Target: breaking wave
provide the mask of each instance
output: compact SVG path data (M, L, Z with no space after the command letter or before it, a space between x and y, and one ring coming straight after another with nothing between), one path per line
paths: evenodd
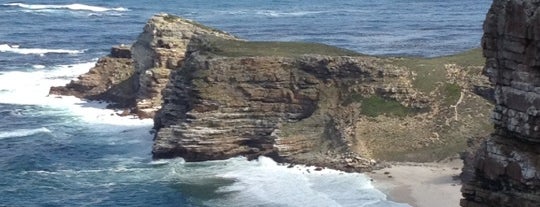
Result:
M35 10L60 9L78 11L104 12L109 11L117 11L121 12L126 11L130 11L126 8L121 7L113 8L87 5L83 4L67 4L63 5L45 4L34 4L14 3L8 3L2 5L7 6L19 7L25 9Z
M33 135L37 134L46 133L50 133L52 132L48 129L44 127L40 127L42 128L32 129L21 129L12 131L4 132L0 132L0 139L10 138L19 137L24 137Z
M5 52L21 54L27 55L28 54L33 54L42 55L50 53L65 54L79 54L85 52L81 50L77 50L57 49L52 49L32 48L22 48L18 45L16 45L0 44L0 52Z

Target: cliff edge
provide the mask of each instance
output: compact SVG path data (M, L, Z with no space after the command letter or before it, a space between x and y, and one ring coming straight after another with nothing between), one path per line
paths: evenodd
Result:
M487 206L540 206L540 74L540 2L532 0L494 0L484 23L484 35L482 41L483 51L486 58L485 71L495 88L495 108L492 116L495 132L484 141L479 144L475 151L465 156L465 163L462 192L464 197L460 206L480 207Z
M474 93L474 86L482 85L483 79L477 76L481 67L465 63L462 56L452 56L439 59L421 60L409 58L384 58L367 56L343 49L321 44L285 42L254 42L222 39L214 36L202 39L186 53L183 66L172 73L170 82L163 92L163 106L155 117L156 134L153 149L154 158L182 157L188 161L201 161L228 158L241 155L253 158L263 155L282 162L307 164L349 171L369 171L378 163L373 159L410 159L418 161L438 158L432 154L440 152L439 156L450 156L457 152L452 147L458 146L485 123L477 120L490 112L484 109L488 102ZM430 71L425 74L417 74L424 70Z
M111 107L128 109L127 113L135 114L141 118L153 118L155 113L161 106L162 97L161 93L169 81L169 75L171 71L180 68L190 43L194 45L201 37L214 36L224 39L236 39L236 37L226 33L200 24L194 21L185 19L172 15L162 13L156 15L149 19L135 42L129 46L117 46L112 48L110 55L100 58L94 67L87 73L65 86L51 87L50 94L59 95L69 95L91 100L99 100L111 102Z
M380 57L368 56L344 49L317 43L255 41L241 40L227 33L170 14L159 14L152 17L131 47L116 48L110 55L99 60L95 67L66 86L51 88L51 94L71 95L94 100L112 101L116 107L127 108L124 114L136 114L142 118L154 117L156 133L153 154L154 158L184 157L188 162L227 158L242 155L252 159L263 154L279 161L330 167L348 171L363 171L372 169L377 160L408 161L435 161L454 155L465 147L467 138L486 136L490 130L487 118L492 104L477 94L493 98L487 79L481 75L484 60L477 49L450 56L434 58Z

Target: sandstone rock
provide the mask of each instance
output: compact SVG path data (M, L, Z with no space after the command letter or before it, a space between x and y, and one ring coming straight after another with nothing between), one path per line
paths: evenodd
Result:
M486 18L484 25L483 47L486 58L485 72L495 86L494 97L496 106L492 116L495 127L495 133L481 144L475 152L464 156L465 162L462 191L464 198L461 202L461 206L540 206L540 114L537 109L540 108L540 92L534 89L540 85L540 71L539 64L540 54L538 50L540 43L540 32L536 29L540 23L540 4L534 0L495 0Z
M163 106L154 119L157 131L153 148L153 158L183 157L187 161L196 161L224 159L240 155L251 157L265 155L280 161L330 167L350 171L360 171L370 169L376 163L350 152L349 144L355 137L355 121L359 115L357 104L343 105L349 94L357 88L371 88L363 95L392 95L399 101L421 101L411 97L408 92L412 92L410 75L407 71L388 66L383 59L372 57L351 57L312 55L293 57L265 56L253 57L246 56L233 57L210 55L196 52L190 54L184 61L182 68L171 73L171 82L165 89L163 95ZM387 88L408 89L391 91L381 90ZM346 155L345 162L340 162L340 155ZM327 150L337 152L333 155L328 155Z
M195 45L195 42L202 42L205 37L212 36L227 39L236 39L235 37L224 32L207 27L193 21L167 14L159 14L152 17L147 23L135 43L131 46L126 45L114 46L108 56L100 58L94 67L88 73L81 75L78 79L63 87L52 87L49 94L62 95L69 95L92 100L102 100L114 103L113 107L132 108L131 112L142 118L153 118L157 110L161 109L162 99L161 93L169 81L169 75L171 71L180 68L189 45Z
M110 55L99 59L94 67L87 73L80 76L65 86L51 87L49 94L75 96L81 98L92 100L103 100L115 103L115 106L127 108L133 106L136 94L135 83L132 77L134 72L132 59L128 58L129 49L124 47L113 47Z
M146 117L150 118L154 116L155 112L161 108L162 100L161 92L168 83L171 71L181 67L189 45L194 43L196 39L201 39L210 36L214 36L226 39L236 39L235 37L224 32L207 27L190 20L167 14L159 14L152 17L147 23L131 49L134 62L135 72L135 77L137 86L136 113L141 117Z

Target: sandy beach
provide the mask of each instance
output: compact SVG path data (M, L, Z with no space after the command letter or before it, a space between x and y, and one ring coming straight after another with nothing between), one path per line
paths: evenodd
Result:
M463 164L460 159L453 159L455 160L436 163L391 163L391 167L378 170L368 174L373 180L374 186L388 195L388 199L402 203L407 203L416 207L457 207L461 198L460 190L461 186L460 181L458 177L461 172Z

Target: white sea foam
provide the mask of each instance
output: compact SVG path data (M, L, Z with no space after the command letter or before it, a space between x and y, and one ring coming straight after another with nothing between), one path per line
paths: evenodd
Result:
M257 15L262 15L272 17L294 17L310 15L322 13L324 11L292 11L288 12L284 11L264 10L261 10L256 12Z
M0 139L10 138L21 137L29 136L37 134L46 133L50 133L52 132L48 129L44 127L40 127L42 128L30 129L20 129L12 131L2 132L0 132Z
M79 75L86 72L95 65L95 62L82 63L69 65L62 65L40 69L36 69L29 71L11 71L0 73L0 103L13 104L38 105L57 108L66 109L73 115L80 117L84 121L98 124L125 125L140 125L149 126L153 123L150 119L140 120L134 117L123 117L116 115L116 111L110 109L106 109L107 103L85 101L71 96L62 96L48 95L51 86L62 86L68 83Z
M235 11L227 11L221 12L231 15L252 15L254 14L259 16L276 17L297 17L302 16L313 15L322 13L327 11L286 11L266 10L237 10Z
M312 167L300 166L289 168L278 164L269 158L263 157L256 161L249 162L244 158L235 158L224 161L206 162L212 166L205 168L209 173L214 172L216 177L225 179L234 180L233 184L220 187L216 192L228 195L224 197L206 202L210 206L250 206L254 203L265 206L356 206L373 207L377 206L398 207L406 207L410 205L391 202L386 200L386 195L375 189L365 175L356 173L344 173L340 171L326 169L321 171L315 171ZM207 173L198 171L187 171L192 178L196 172L201 177Z
M17 45L0 44L0 52L5 52L21 54L32 54L43 55L49 53L70 54L79 54L85 52L82 50L76 50L56 49L52 49L32 48L22 48L18 45Z
M35 10L40 10L61 9L77 11L87 11L96 12L117 11L119 12L130 11L126 8L120 7L112 8L96 6L87 5L83 4L67 4L63 5L45 4L34 4L14 3L8 3L2 5L7 6L19 7L24 9Z

